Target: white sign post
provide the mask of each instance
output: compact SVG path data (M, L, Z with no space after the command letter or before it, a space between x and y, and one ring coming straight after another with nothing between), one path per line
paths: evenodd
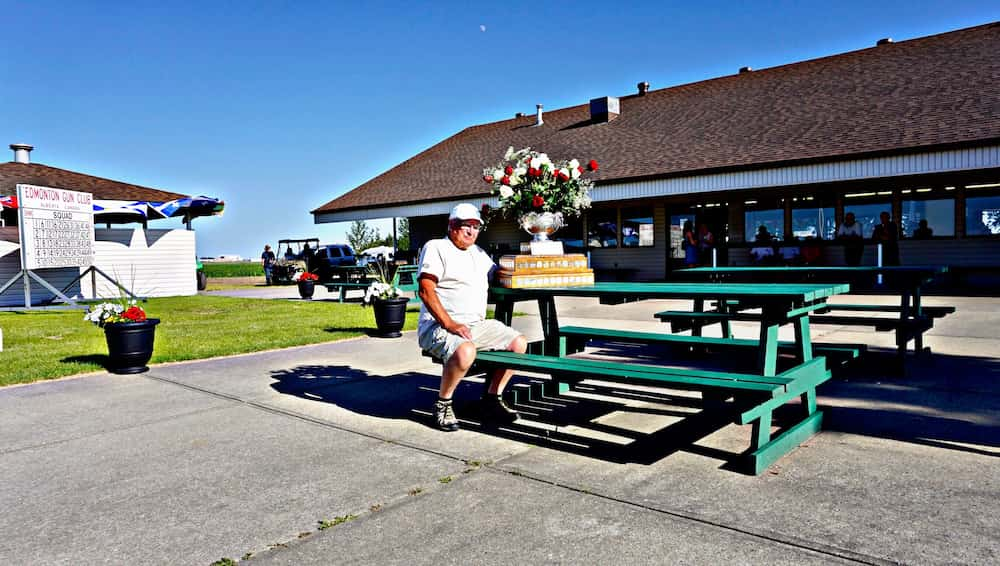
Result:
M21 253L21 271L0 287L0 295L19 279L23 280L25 308L31 308L30 280L33 279L63 300L75 306L75 301L56 289L33 271L38 269L72 267L87 267L89 272L92 268L95 237L94 232L92 194L33 185L17 184L19 233Z
M19 227L23 270L68 267L88 267L93 264L94 232L92 194L31 185L18 185Z

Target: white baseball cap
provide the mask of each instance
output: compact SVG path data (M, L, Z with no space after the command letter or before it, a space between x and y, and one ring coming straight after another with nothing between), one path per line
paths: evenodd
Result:
M475 220L482 223L482 219L479 210L474 205L467 203L462 203L455 206L451 211L449 217L449 221L454 220Z

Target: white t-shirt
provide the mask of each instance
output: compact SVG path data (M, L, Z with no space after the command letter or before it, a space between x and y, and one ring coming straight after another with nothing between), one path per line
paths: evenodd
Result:
M419 274L427 273L435 276L437 280L436 292L443 307L455 321L464 324L484 320L486 314L489 279L496 266L492 259L479 247L474 245L465 250L460 249L447 237L427 242L421 251ZM427 308L422 304L418 324L418 333L423 333L428 327L437 322Z
M863 237L862 230L860 222L856 222L852 225L847 227L846 223L842 223L838 229L836 235L838 237L850 237L855 236L859 238Z

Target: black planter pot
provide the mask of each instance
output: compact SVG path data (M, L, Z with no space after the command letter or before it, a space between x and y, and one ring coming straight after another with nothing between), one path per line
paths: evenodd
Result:
M373 306L376 324L378 331L378 336L390 338L401 337L401 330L404 326L406 309L409 299L405 297L390 299L373 299Z
M122 374L132 374L144 372L150 369L146 365L152 355L154 342L155 326L159 323L159 319L147 319L146 321L108 324L104 326L109 355L108 369L111 373Z
M301 299L311 299L314 293L315 287L315 281L311 280L299 280L298 283L298 288L300 295Z

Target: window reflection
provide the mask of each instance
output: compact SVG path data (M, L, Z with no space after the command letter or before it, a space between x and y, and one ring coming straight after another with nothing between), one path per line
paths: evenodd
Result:
M624 209L622 213L622 226L621 235L622 247L648 247L654 245L654 224L650 208L642 209Z
M975 197L967 197L965 218L966 224L966 234L970 236L995 235L1000 235L1000 195L995 196Z
M769 235L774 238L780 239L784 237L784 209L766 209L762 210L749 210L745 212L745 242L754 242L758 233L760 233L760 227L764 227Z
M934 199L932 200L904 200L902 204L901 225L904 236L908 238L921 238L933 236L955 236L954 223L955 201L951 199ZM919 232L921 219L926 221L926 230Z
M618 232L617 225L617 211L613 209L611 210L600 210L592 212L589 216L588 221L588 247L597 248L618 248L617 236Z
M833 207L819 207L817 208L800 208L792 210L792 227L794 236L801 239L808 238L834 239L836 227Z
M870 203L858 203L846 202L844 206L844 211L845 215L850 212L854 213L857 222L861 225L863 238L871 238L874 227L880 223L880 215L883 211L891 213L892 208L890 202L886 201L884 202Z

